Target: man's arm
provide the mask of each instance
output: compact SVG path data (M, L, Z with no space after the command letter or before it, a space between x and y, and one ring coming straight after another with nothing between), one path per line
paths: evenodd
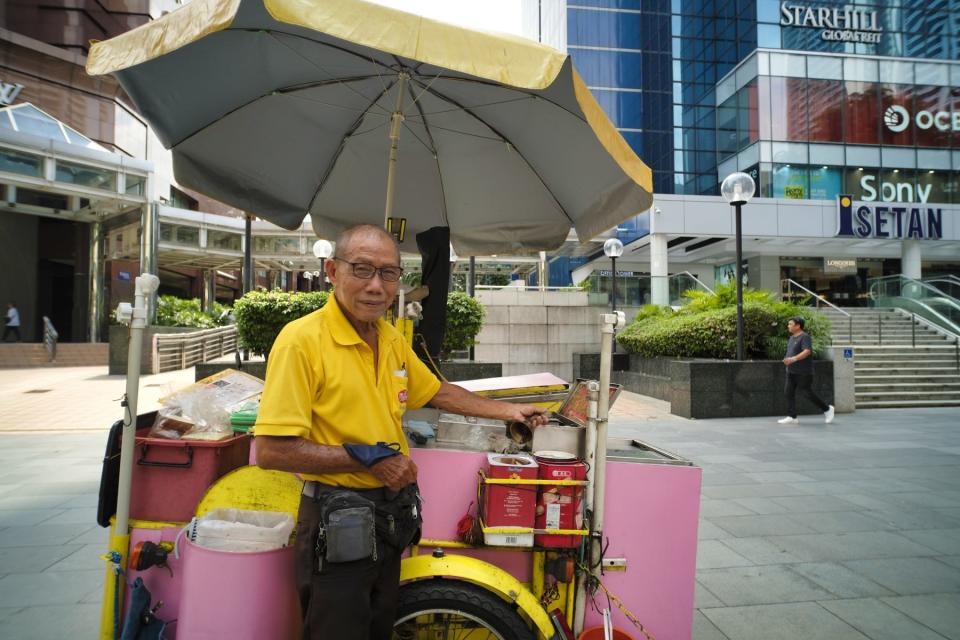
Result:
M430 402L435 407L457 414L512 421L526 422L535 428L548 423L547 410L533 405L517 404L485 398L452 384L442 383L440 388Z
M386 458L367 468L351 457L343 447L317 444L298 437L258 436L256 440L257 465L262 468L297 473L320 474L356 472L365 472L373 475L389 488L397 491L417 480L417 467L408 456L398 455Z
M805 349L795 356L787 357L783 360L784 364L790 364L806 358L811 356L812 352L810 349Z

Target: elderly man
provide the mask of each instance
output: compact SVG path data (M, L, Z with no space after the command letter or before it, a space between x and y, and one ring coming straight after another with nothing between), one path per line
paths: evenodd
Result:
M401 552L419 535L420 502L416 487L417 468L410 456L400 424L403 412L429 404L451 412L540 425L546 423L545 411L537 407L493 401L441 381L419 360L398 331L381 318L394 299L402 272L399 249L393 237L375 225L359 225L346 229L337 240L334 259L326 262L326 273L336 289L323 309L288 324L277 338L269 357L267 377L256 427L258 464L264 468L295 472L305 479L296 538L299 592L304 615L304 639L389 640L397 606Z

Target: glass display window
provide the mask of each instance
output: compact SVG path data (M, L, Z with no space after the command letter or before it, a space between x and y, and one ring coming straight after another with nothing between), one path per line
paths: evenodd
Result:
M844 83L845 95L845 112L846 118L843 125L845 142L849 144L879 144L879 136L878 119L880 114L878 96L879 86L872 82L848 81Z
M831 200L836 198L842 191L843 177L843 173L842 169L836 167L822 166L817 167L811 167L809 170L810 192L809 199L816 199Z
M807 79L808 87L809 139L816 142L843 142L844 98L843 84L840 80Z
M776 198L797 199L806 199L810 198L809 179L809 172L807 166L786 164L774 164L772 171L772 181L773 187L772 196Z
M897 146L914 146L914 116L916 112L914 106L914 90L912 85L890 84L881 84L880 89L880 111L882 120L880 141L882 145Z
M806 78L797 78L770 77L770 115L772 140L806 141L809 136L809 132L807 116L807 89Z

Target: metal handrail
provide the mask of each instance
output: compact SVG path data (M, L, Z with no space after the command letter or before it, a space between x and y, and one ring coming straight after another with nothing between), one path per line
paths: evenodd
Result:
M688 271L684 271L675 273L667 277L673 277L682 275L686 275L695 281L701 286L712 294L716 295L715 291L704 283L696 276Z
M853 319L852 315L841 308L831 303L822 296L810 290L799 283L789 278L781 280L781 294L784 289L784 285L786 285L788 294L792 292L792 287L796 287L809 294L817 301L815 305L818 310L820 301L847 317L848 327L848 342L853 343Z
M869 278L869 285L872 293L874 288L888 281L896 280L902 283L905 282L918 286L940 297L953 298L924 281L915 279L901 274L879 277Z
M231 353L237 348L237 329L235 325L175 334L154 334L153 339L153 374L180 369Z

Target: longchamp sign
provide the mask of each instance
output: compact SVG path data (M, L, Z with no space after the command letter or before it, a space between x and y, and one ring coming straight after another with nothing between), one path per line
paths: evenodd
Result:
M942 209L929 207L879 205L874 203L854 202L851 195L839 195L836 237L938 240L943 237L943 222Z
M854 42L869 44L879 44L883 29L879 24L877 11L849 6L841 8L812 7L784 2L781 6L780 25L786 27L795 27L821 29L821 39L827 41Z

